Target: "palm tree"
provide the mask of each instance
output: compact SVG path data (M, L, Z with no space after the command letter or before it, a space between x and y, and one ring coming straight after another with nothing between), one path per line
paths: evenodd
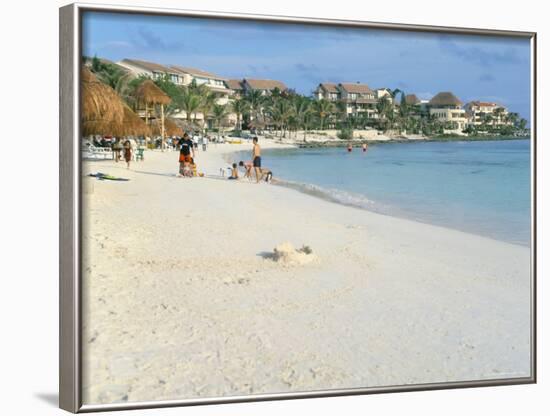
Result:
M136 78L131 72L115 64L102 61L95 55L91 60L91 71L104 83L112 88L129 104L133 107L134 103L132 96L136 86L148 77L143 76L139 76L140 82L135 84L132 88L129 86L130 82Z
M199 109L196 111L203 114L203 125L206 129L209 116L212 112L213 107L216 103L217 98L215 94L210 89L206 84L198 84L194 78L191 83L187 86L187 90L191 93L198 97L200 101Z
M316 114L320 121L320 129L323 130L324 128L324 121L330 114L334 112L334 104L329 101L325 99L321 99L313 102L312 111Z
M488 126L493 123L494 118L493 117L491 114L485 114L483 117L482 123L485 128L485 130L488 130Z
M274 103L269 107L269 113L273 120L276 125L278 125L281 132L282 137L286 137L286 127L288 122L290 118L293 114L293 110L289 103L287 99L282 98L274 99Z
M387 96L382 96L378 101L376 105L377 110L380 117L382 118L386 118L389 116L390 112L393 112L393 108Z
M261 90L250 90L244 98L248 102L249 108L249 115L252 119L256 120L256 124L262 124L263 120L263 108L266 102L266 98L262 94Z
M336 113L337 120L341 122L341 123L348 122L348 125L351 120L351 118L347 110L347 103L343 101L339 101L334 105L334 110ZM357 114L356 110L353 111L355 111L355 115Z
M131 72L127 72L127 73L119 78L114 89L121 98L123 98L130 107L134 108L136 104L134 97L135 86L139 83L134 80L140 79L139 85L143 80L143 76L136 78Z
M497 107L494 111L494 113L495 121L499 123L499 124L505 121L505 109L502 107Z
M215 104L213 107L213 111L212 112L218 131L218 138L220 134L220 129L223 121L226 117L228 114L228 109L226 105Z
M298 126L302 126L304 130L304 142L306 141L306 137L308 124L307 125L306 119L308 114L311 114L311 102L307 97L297 96L293 102L293 110Z
M195 119L196 113L200 110L201 106L201 97L194 92L189 89L184 89L181 98L180 107L181 105L181 110L185 112L187 121L189 122Z
M302 120L302 124L304 129L304 142L308 141L306 136L307 132L313 123L315 115L314 114L311 109L311 104L310 107L309 111L305 113Z
M518 125L519 129L523 131L526 130L527 124L528 123L526 119L522 118L518 121Z
M216 104L217 97L216 96L213 92L209 91L205 91L200 95L201 99L201 111L203 114L205 124L205 128L209 115L211 114L213 109Z
M402 94L400 95L404 96L404 91L403 91L398 88L395 88L397 89L387 91L390 93L392 99L395 99L397 95L398 94Z
M393 107L389 100L387 96L381 96L377 103L376 107L379 117L383 122L384 130L387 130L389 120L390 128L393 121Z
M242 118L249 113L250 109L250 105L249 102L242 98L238 99L236 99L232 104L232 110L237 116L237 131L240 132L242 128Z

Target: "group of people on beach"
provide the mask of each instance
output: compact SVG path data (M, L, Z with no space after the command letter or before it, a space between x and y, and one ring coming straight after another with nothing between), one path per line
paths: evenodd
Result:
M231 169L231 175L227 178L230 180L239 180L239 172L238 168L241 167L245 169L244 178L252 180L252 170L254 170L256 181L258 183L263 180L266 182L271 182L273 175L272 171L266 168L262 168L261 148L258 142L258 138L254 137L252 140L253 144L252 157L252 161L240 161L238 164L233 162Z
M112 144L113 159L118 163L121 159L121 152L129 170L130 167L130 163L132 159L133 153L133 146L130 140L126 139L123 143L120 139L115 139Z
M181 140L177 141L180 148L179 157L179 175L186 177L190 177L197 176L197 170L195 160L194 162L196 148L195 143L189 135L186 132Z

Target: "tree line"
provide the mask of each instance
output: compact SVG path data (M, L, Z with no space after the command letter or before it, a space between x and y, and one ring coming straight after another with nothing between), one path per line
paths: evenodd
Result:
M231 127L238 134L242 129L258 131L271 130L276 137L301 139L306 141L308 132L329 129L339 129L338 137L347 140L353 138L353 131L368 128L372 128L385 132L391 131L396 133L423 134L429 136L443 135L445 131L457 128L452 122L445 122L421 112L420 106L406 103L406 93L399 89L392 90L372 104L365 104L370 111L348 111L347 103L340 101L335 102L301 95L290 89L282 91L275 87L267 96L258 90L252 90L223 104L218 104L218 97L206 84L198 84L194 81L188 86L179 86L172 82L167 74L152 81L172 99L166 110L167 115L185 112L188 126L198 129L206 129L205 121L210 119L213 129L219 132L222 128ZM91 59L90 67L99 79L111 87L132 107L136 110L137 104L134 94L138 86L149 77L143 76L135 76L118 65L102 61L96 57ZM527 122L516 113L504 113L504 109L497 109L493 115L487 114L480 125L467 127L465 132L473 135L486 133L508 135L525 130ZM234 114L237 122L229 123L229 114ZM495 122L503 119L509 124L502 126ZM199 120L198 114L203 116L203 121Z

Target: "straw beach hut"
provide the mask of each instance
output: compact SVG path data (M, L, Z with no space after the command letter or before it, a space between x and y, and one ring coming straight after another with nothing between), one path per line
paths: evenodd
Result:
M124 107L124 118L121 124L116 124L114 122L112 128L113 130L112 134L116 136L147 136L151 134L151 130L140 117L136 114L126 105Z
M109 130L115 124L122 124L125 114L125 104L112 88L98 80L96 76L84 66L81 71L81 83L82 87L81 102L81 109L82 131L83 135L100 134L112 134Z
M146 124L149 124L149 120L148 105L160 105L161 113L161 124L160 133L163 145L164 147L164 140L166 132L165 130L164 113L164 106L170 104L171 100L169 96L152 81L148 79L141 83L136 90L135 96L139 104L145 104L145 114Z
M171 136L183 136L183 129L173 120L167 117L164 121L164 130L166 135ZM161 135L161 126L158 120L154 120L151 124L151 130L154 135Z
M96 76L86 68L82 68L82 108L81 112L82 122L82 132L85 136L94 134L105 135L111 135L120 137L127 136L144 136L150 134L150 129L141 119L138 115L133 112L116 93L112 88L98 80Z
M168 105L171 101L170 97L151 80L148 79L144 81L137 87L135 95L137 99L140 103L149 104L153 104Z

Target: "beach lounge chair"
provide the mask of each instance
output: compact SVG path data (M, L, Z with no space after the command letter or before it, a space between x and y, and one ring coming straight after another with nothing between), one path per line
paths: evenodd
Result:
M82 148L82 157L85 159L113 159L113 154L111 149L107 148L94 146L90 141L84 141Z
M144 159L144 148L138 148L135 153L135 157L136 161L140 160L143 161Z

